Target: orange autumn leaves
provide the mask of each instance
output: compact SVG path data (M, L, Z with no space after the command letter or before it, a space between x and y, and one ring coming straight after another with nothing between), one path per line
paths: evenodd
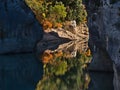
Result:
M45 52L44 52L42 56L42 62L44 63L48 63L53 59L53 55L51 53Z
M46 50L42 55L42 57L41 58L43 63L45 64L49 63L53 63L56 59L57 58L62 57L63 56L64 58L65 53L64 55L62 51L51 52L50 50ZM86 54L84 55L88 57L91 56L91 52L89 48L84 54Z
M47 20L44 20L42 23L44 31L45 30L53 28L62 28L62 24L60 23L54 23L54 24L51 22Z
M51 63L53 62L54 58L60 57L64 54L63 53L62 51L55 52L53 53L49 51L45 51L42 56L42 61L44 64Z

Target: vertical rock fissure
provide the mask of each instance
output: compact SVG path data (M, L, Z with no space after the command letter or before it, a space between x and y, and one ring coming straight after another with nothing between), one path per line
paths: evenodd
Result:
M120 90L120 73L119 75L120 69L120 49L119 51L120 45L120 36L119 38L120 32L120 26L119 28L120 17L119 13L120 13L119 9L120 7L120 1L118 0L86 0L88 4L86 5L88 13L88 19L89 35L90 33L89 40L89 47L91 48L93 59L91 64L90 65L90 70L105 71L114 71L114 90ZM95 3L98 2L100 3ZM112 65L113 63L113 67ZM97 49L94 49L95 48Z

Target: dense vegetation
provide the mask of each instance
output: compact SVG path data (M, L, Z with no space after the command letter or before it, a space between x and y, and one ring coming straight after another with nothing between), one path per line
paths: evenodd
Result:
M82 0L25 0L25 1L30 8L32 9L36 16L36 17L41 24L43 25L44 29L54 27L62 27L62 23L66 21L70 21L75 20L77 23L78 24L85 22L86 20L87 13L86 12L85 7L82 3Z
M61 52L63 51L60 51L52 53L46 52L44 52L42 56L42 61L44 65L44 70L43 70L44 72L43 77L39 82L37 85L37 86L36 90L86 90L88 87L89 81L90 83L90 78L88 74L84 70L87 66L87 62L88 64L91 60L91 56L88 56L88 54L84 54L79 52L77 53L76 57L65 57L67 56L66 53Z

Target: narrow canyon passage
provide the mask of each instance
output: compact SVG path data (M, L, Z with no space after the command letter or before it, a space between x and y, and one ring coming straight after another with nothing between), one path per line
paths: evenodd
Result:
M49 0L42 0L39 3L38 0L0 0L0 90L120 90L120 43L120 7L120 1L118 0L71 0L73 1L65 0ZM60 1L62 2L55 2Z

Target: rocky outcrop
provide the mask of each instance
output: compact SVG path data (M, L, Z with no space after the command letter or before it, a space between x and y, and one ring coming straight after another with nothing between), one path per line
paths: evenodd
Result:
M64 27L60 28L54 28L43 30L47 33L49 33L49 37L51 34L51 36L55 36L56 38L55 39L60 37L61 38L66 38L72 40L81 40L87 38L88 40L89 35L88 28L86 24L87 23L83 23L79 25L78 24L77 26L75 21L70 21L72 22L68 21L68 23L62 26Z
M53 28L45 30L44 35L43 33L43 37L41 41L37 43L36 52L38 54L42 52L43 52L48 49L52 50L56 50L59 46L60 45L64 43L70 42L68 44L68 47L71 42L73 43L69 46L74 46L74 45L80 48L80 46L82 50L83 47L81 46L81 44L82 46L81 41L84 43L85 42L87 43L89 35L88 30L88 28L86 24L82 24L78 26L67 25L63 27L65 28ZM87 45L86 43L85 47ZM62 49L64 49L63 47ZM78 45L75 45L76 44Z
M72 53L76 52L75 53L78 51L82 53L86 52L88 48L88 45L87 40L83 39L84 40L80 40L68 41L64 42L66 41L63 42L62 40L61 42L57 40L51 41L47 42L49 41L43 42L42 40L40 43L39 42L37 46L38 46L37 50L42 53L43 52L46 50L50 50L54 52L61 50L65 53L68 53L68 51L70 55L70 52L72 56ZM62 42L64 43L61 43ZM40 47L42 48L39 48Z
M91 49L93 57L93 60L91 64L91 67L96 67L96 70L107 71L111 71L112 69L112 64L115 64L113 65L114 69L114 86L115 86L114 90L120 90L120 80L119 76L120 68L120 36L119 38L120 32L120 1L118 0L89 0L86 4L88 12L88 23L90 36L89 41L89 46Z
M7 53L13 53L24 52L28 52L32 51L34 47L36 42L40 40L42 37L42 29L41 25L37 22L33 13L26 5L24 1L25 0L0 0L0 54Z
M63 27L65 28L51 29L52 33L53 32L57 33L59 37L71 39L69 40L82 40L84 38L88 38L89 37L88 28L86 24L82 24L74 27L72 25L68 26L70 25ZM66 28L67 27L69 28Z
M88 43L87 45L89 35L88 33L88 29L86 25L87 24L82 24L82 25L74 27L72 27L72 26L67 29L63 28L51 29L45 30L45 31L43 35L43 37L41 41L37 43L36 51L38 54L44 52L46 50L51 50L55 51L58 49L56 48L63 50L67 49L66 48L71 48L71 49L71 53L73 51L74 53L74 51L76 52L79 48L81 52L84 51L86 50L84 49L88 49ZM73 48L70 47L75 47ZM67 25L66 27L68 27Z

